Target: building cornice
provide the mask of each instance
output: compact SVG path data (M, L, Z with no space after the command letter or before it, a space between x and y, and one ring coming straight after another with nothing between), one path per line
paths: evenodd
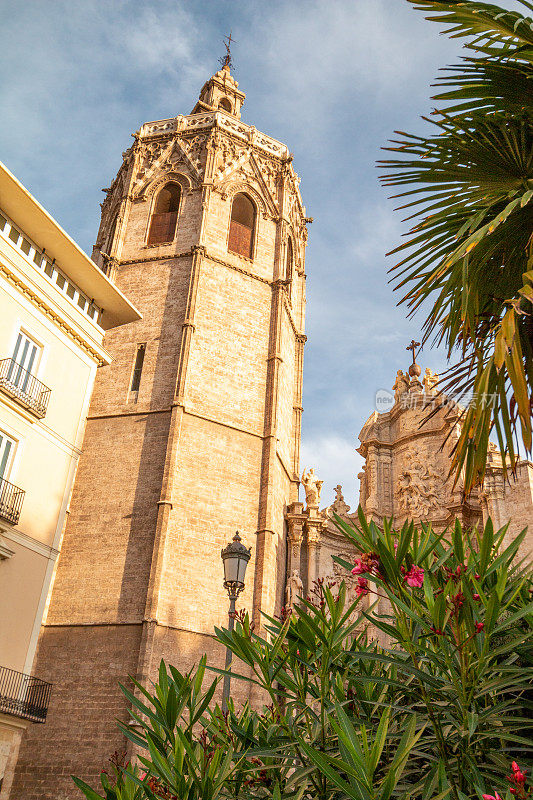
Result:
M58 550L35 539L11 527L2 527L0 530L0 536L18 544L49 559L55 560L59 554Z
M20 277L13 272L5 264L0 264L0 275L14 286L58 327L74 341L100 366L111 363L111 358L103 348L99 348L94 344L89 343L78 331L61 316Z

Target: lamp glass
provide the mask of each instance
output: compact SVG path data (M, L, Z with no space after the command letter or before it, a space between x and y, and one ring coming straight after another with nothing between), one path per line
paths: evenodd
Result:
M224 564L225 582L237 582L239 579L239 567L241 559L239 555L235 554L226 556L224 560Z
M238 568L238 581L244 584L246 570L249 558L245 558L241 556L239 559Z

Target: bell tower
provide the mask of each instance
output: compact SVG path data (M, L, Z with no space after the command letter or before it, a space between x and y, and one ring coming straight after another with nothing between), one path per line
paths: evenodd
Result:
M26 732L10 797L20 800L53 800L78 797L70 773L93 782L114 750L126 750L126 742L115 725L115 718L127 719L126 705L117 685L131 674L146 682L155 676L161 657L187 670L206 652L212 664L223 664L223 654L213 638L214 627L226 625L228 609L220 553L237 528L253 551L240 604L261 624L260 611L273 612L283 604L286 564L285 510L298 499L298 482L304 335L306 214L299 192L299 183L288 147L240 120L240 110L245 98L226 63L204 86L191 114L142 124L105 197L93 258L143 314L143 319L109 332L105 342L114 362L99 369L61 554L38 649L36 672L54 685L47 723ZM236 686L237 699L247 699L246 687Z

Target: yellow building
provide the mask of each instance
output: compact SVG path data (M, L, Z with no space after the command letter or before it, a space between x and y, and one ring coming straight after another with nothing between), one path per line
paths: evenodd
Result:
M8 760L14 759L21 731L31 723L44 722L50 690L46 675L30 676L38 635L59 551L97 367L112 361L101 344L106 330L141 318L135 308L0 162L0 787Z

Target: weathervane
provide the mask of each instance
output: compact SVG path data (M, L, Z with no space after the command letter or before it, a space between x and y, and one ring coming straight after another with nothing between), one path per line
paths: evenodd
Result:
M219 63L224 67L231 68L233 65L231 54L231 44L236 41L232 37L232 30L229 35L224 37L224 44L226 48L226 56L219 58Z

